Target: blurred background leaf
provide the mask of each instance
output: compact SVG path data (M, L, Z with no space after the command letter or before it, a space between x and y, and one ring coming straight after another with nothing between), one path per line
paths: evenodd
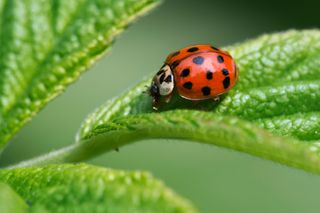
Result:
M83 164L71 165L65 164L63 165L52 165L43 167L25 168L10 170L0 170L0 180L7 183L21 195L27 201L34 211L42 212L41 209L45 209L54 210L54 212L171 212L180 213L196 212L189 202L181 198L169 189L165 187L163 183L153 178L150 174L142 172L131 172L119 171ZM3 206L15 211L4 211L7 212L18 212L19 208L25 207L21 198L11 190L9 186L2 184L0 186L0 196L5 199L6 203L1 200L1 212L4 212ZM13 200L16 206L12 206Z
M0 15L1 19L0 30L0 124L0 150L24 124L34 116L49 101L64 91L65 87L74 81L109 48L115 36L125 28L136 16L140 15L156 4L157 0L123 0L117 1L95 0L91 1L79 0L64 1L56 0L49 1L41 0L13 1L0 1Z
M198 43L211 43L217 46L225 46L267 33L295 28L299 29L319 27L318 10L320 2L316 0L307 0L302 3L273 0L267 1L239 0L221 1L203 0L195 1L171 0L165 2L159 9L129 29L115 44L112 54L101 61L79 81L68 89L64 94L49 105L28 125L22 130L10 145L2 157L0 162L5 165L20 161L40 154L56 148L68 145L74 141L74 133L78 130L79 124L90 111L108 100L141 81L142 76L151 75L160 67L164 59L169 52L187 45ZM95 164L122 169L141 169L150 171L177 191L195 202L202 212L290 212L317 211L320 192L320 181L318 177L239 153L223 149L190 143L177 143L165 140L146 141L122 148L119 152L109 153L90 162Z

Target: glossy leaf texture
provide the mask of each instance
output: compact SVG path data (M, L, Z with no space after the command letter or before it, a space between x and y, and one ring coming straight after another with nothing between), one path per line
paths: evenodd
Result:
M120 96L100 107L87 118L80 129L77 139L78 144L97 141L108 144L106 150L119 145L146 138L164 138L189 139L238 150L258 156L310 171L320 173L319 141L320 137L320 34L320 30L308 30L300 31L292 30L287 32L263 35L256 39L251 40L226 48L234 57L240 70L239 81L235 88L222 97L221 102L215 103L211 100L198 103L198 109L193 102L183 100L177 96L171 103L163 106L159 112L152 112L150 97L143 93L145 86L150 84L150 79L144 81ZM133 130L137 136L127 141L123 139L124 135ZM155 130L158 125L163 135ZM179 109L189 109L185 111L176 111ZM171 114L163 111L173 110ZM229 120L237 119L233 124ZM274 134L268 134L266 130Z
M176 212L197 212L186 200L181 198L169 189L165 187L163 183L153 178L149 173L141 172L132 172L118 171L89 165L83 164L72 165L70 164L53 165L42 167L24 168L12 170L0 170L0 181L7 183L28 203L31 208L32 212L63 212ZM2 191L0 186L0 196Z
M18 130L52 99L64 91L65 87L76 80L82 72L86 70L101 56L108 51L115 37L137 17L156 5L158 0L40 0L0 0L0 150L7 143Z
M294 167L320 174L320 135L319 131L320 123L319 105L320 99L320 30L308 30L300 31L292 30L287 32L266 35L226 48L234 57L240 69L240 76L239 81L235 88L221 98L219 103L210 100L197 103L185 100L176 95L170 103L162 106L157 113L152 110L150 97L144 93L145 89L150 83L150 79L145 80L133 88L103 105L87 117L78 134L76 143L64 148L14 166L17 167L66 162L76 162L91 158L106 151L110 151L129 143L149 138L184 139L224 147L237 150Z
M227 94L223 96L221 103L215 103L210 100L199 103L200 109L221 115L235 116L248 121L256 123L278 133L280 135L291 135L303 140L315 140L320 139L320 131L314 131L318 115L320 95L319 89L320 85L319 79L320 69L320 31L314 30L296 31L292 30L287 32L268 35L264 35L256 39L250 40L246 42L226 48L235 59L240 70L240 78L236 87ZM119 117L130 115L153 112L150 106L150 97L143 93L144 87L149 85L150 80L148 79L117 98L107 103L88 116L81 128L77 138L78 143L91 137L93 130L100 125ZM169 104L164 105L160 111L173 110L178 108L197 109L194 103L189 101L185 101L178 97ZM305 128L298 128L296 122L300 122ZM304 125L301 122L312 121ZM310 116L314 119L309 120Z

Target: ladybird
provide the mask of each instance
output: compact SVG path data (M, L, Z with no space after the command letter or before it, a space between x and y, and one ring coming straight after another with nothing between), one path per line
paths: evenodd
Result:
M238 69L232 56L226 51L217 48L211 45L192 45L169 54L163 65L153 78L150 86L148 92L153 99L153 109L157 110L160 103L160 98L164 98L166 104L170 101L175 89L182 98L195 101L209 99L218 100L220 95L225 93L235 86L238 78Z

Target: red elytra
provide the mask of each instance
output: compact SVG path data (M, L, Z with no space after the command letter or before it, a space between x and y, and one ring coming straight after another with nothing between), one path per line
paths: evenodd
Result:
M227 92L236 84L238 76L238 70L234 60L228 52L222 50L209 45L195 45L186 47L169 55L158 73L154 77L148 92L153 98L153 108L157 110L159 103L160 97L164 97L167 103L170 101L174 89L176 89L179 95L185 99L194 100L203 100L211 98L217 98L218 96Z

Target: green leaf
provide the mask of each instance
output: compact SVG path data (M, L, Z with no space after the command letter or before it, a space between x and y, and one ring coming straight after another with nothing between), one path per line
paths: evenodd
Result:
M52 210L55 212L195 212L194 208L186 201L164 186L162 182L154 179L149 173L141 172L131 172L119 171L97 167L85 164L69 165L52 165L43 167L25 168L10 170L0 170L0 180L8 184L20 194L23 198L29 202L32 207L38 210L41 208Z
M151 108L151 98L144 94L145 86L150 84L150 79L144 81L115 99L109 101L87 117L81 128L77 137L77 143L63 149L18 165L23 166L63 162L77 162L97 155L105 151L109 151L126 144L149 138L165 138L182 139L206 143L237 150L294 167L303 169L320 174L320 116L319 112L320 94L320 30L293 31L268 35L227 48L234 57L240 69L240 78L236 87L223 97L220 103L215 103L210 100L199 103L201 109L195 108L194 103L182 99L177 96L171 103L163 106L160 112L153 112Z
M234 57L240 69L240 78L236 87L223 97L220 103L213 103L211 100L202 102L201 107L213 113L221 115L235 116L257 124L281 135L288 135L296 137L302 140L316 140L320 139L320 131L314 131L317 127L319 117L320 85L320 32L317 30L307 30L305 31L292 31L262 36L256 39L237 45L226 48ZM119 97L106 103L89 116L83 124L77 138L79 142L90 138L93 132L101 125L107 124L114 119L124 116L152 112L151 108L150 99L143 93L144 87L150 83L149 79ZM194 103L177 98L170 104L162 107L162 111L180 108L194 109ZM312 123L308 118L312 117Z
M157 4L158 0L54 0L25 0L21 1L1 0L0 5L0 121L0 150L20 128L51 100L59 94L64 91L65 87L74 81L99 58L108 51L116 35L120 33L131 22L138 16Z
M26 211L28 207L26 203L24 201L16 192L11 189L11 187L6 184L2 183L0 183L0 206L1 212L6 213L20 213L26 212Z

